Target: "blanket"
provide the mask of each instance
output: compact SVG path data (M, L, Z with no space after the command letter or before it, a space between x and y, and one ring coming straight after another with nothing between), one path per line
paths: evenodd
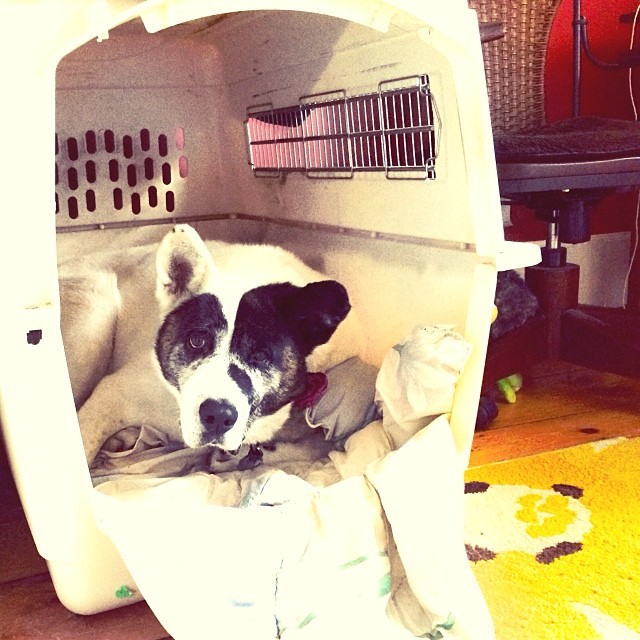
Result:
M461 338L442 328L415 332L408 341L395 347L390 360L399 380L417 370L429 388L420 390L413 384L409 395L389 389L390 375L378 375L359 404L371 407L373 391L400 400L394 413L375 403L383 418L361 410L350 412L360 417L345 431L325 426L327 416L336 410L330 397L325 405L333 411L306 413L314 454L300 441L265 452L259 464L212 473L204 451L164 451L185 472L168 476L165 468L152 471L153 448L139 451L146 472L127 473L111 468L97 474L93 505L101 527L116 544L139 589L165 628L176 640L212 637L254 640L336 638L400 640L416 637L492 640L493 628L486 604L468 563L463 540L463 463L457 453L446 413L424 415L430 406L442 407L443 393L451 401L456 379L450 371L461 372L469 348L460 349ZM427 354L441 375L422 376L425 367L403 367L402 357L414 357ZM408 397L423 405L421 421L409 410ZM390 416L402 414L412 419L399 430ZM149 429L144 438L159 437ZM415 340L424 342L423 348L416 348ZM195 457L186 467L186 455Z

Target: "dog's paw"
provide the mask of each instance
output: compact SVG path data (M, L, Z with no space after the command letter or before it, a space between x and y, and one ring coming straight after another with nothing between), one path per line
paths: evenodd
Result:
M190 225L182 224L174 227L161 241L156 254L156 297L163 308L172 308L187 298L196 295L209 287L209 280L214 270L213 260L204 242L196 231Z
M263 461L263 453L260 445L256 444L250 446L248 454L238 462L238 470L243 471L247 471L261 465Z
M239 449L233 452L223 450L216 447L212 448L208 461L208 470L212 473L219 473L239 470L244 471L251 469L262 463L262 452L259 445L249 445L243 444Z
M107 439L102 445L101 449L108 452L123 452L133 450L140 436L140 427L131 426L122 429Z

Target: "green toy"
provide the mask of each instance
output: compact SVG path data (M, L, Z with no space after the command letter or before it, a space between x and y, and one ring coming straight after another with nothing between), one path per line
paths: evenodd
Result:
M506 401L508 403L512 404L516 402L516 393L522 388L523 380L521 374L514 374L497 381L496 386Z

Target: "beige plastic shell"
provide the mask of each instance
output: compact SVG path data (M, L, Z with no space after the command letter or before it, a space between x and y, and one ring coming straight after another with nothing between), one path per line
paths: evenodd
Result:
M229 229L229 235L284 243L346 281L362 306L374 363L418 322L453 324L473 346L473 353L458 387L450 422L463 466L467 465L481 384L497 269L537 263L537 250L504 243L477 18L463 0L76 0L0 1L0 46L2 58L4 152L1 156L3 232L0 238L0 400L2 425L19 491L38 550L47 561L61 602L75 613L94 613L140 599L116 596L136 589L114 546L98 531L90 505L91 480L84 459L60 333L55 231L89 224L93 229L60 236L62 248L99 245L107 234L113 211L70 219L54 215L54 132L76 133L117 127L119 131L184 129L189 176L176 185L176 207L165 220L200 218L203 234ZM255 178L248 167L245 140L240 134L247 107L263 101L285 106L308 94L346 88L352 93L374 91L381 80L428 72L443 123L434 181L391 181L380 175L359 175L350 180L312 180L303 175L274 180ZM157 222L158 214L143 209L135 223ZM41 341L30 345L27 334L41 331Z

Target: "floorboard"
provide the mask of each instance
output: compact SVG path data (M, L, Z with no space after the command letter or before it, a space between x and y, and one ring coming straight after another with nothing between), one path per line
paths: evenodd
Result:
M469 465L476 466L554 450L592 441L621 436L633 437L640 436L640 380L596 372L578 367L560 366L548 372L541 368L532 380L525 380L523 389L518 393L515 404L499 403L499 417L485 430L475 434Z
M621 411L604 411L603 410L575 415L567 415L557 418L543 419L510 427L495 428L476 434L473 445L470 466L477 466L545 452L564 448L588 442L625 435L631 437L640 436L640 415L633 416Z

